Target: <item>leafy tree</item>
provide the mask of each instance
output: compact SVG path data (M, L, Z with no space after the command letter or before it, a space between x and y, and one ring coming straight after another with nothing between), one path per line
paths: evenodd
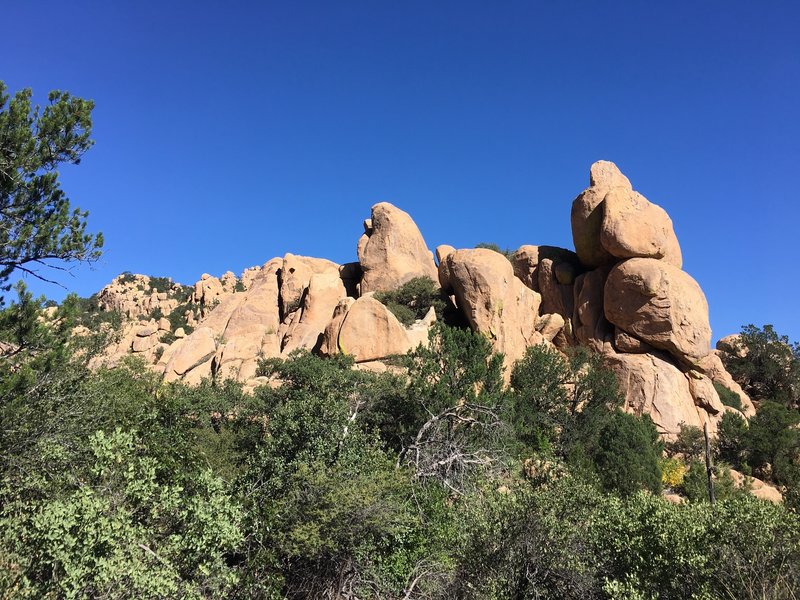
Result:
M419 347L408 355L405 362L409 375L406 409L411 418L409 433L400 457L411 466L418 477L434 478L460 493L473 474L503 468L506 456L505 447L510 436L503 418L506 397L503 390L502 369L502 355L492 353L491 345L486 338L469 330L443 326L439 322L430 330L428 347Z
M762 329L752 325L743 326L739 339L742 352L722 352L722 357L726 367L734 378L751 398L762 400L770 400L794 407L800 406L800 346L796 343L791 343L787 336L780 336L771 325L765 325Z
M800 485L798 466L800 466L800 430L797 426L800 422L800 413L775 402L763 402L755 416L751 418L749 428L745 438L749 465L763 477L768 477L776 482L793 486Z
M375 376L352 370L352 359L341 357L325 360L300 351L285 361L275 360L265 361L262 368L284 381L280 388L261 387L249 410L241 414L240 420L255 426L260 435L252 435L245 471L237 484L248 511L247 527L250 532L245 550L246 593L266 597L314 598L337 597L349 589L356 597L377 597L385 590L400 591L425 542L418 513L410 499L414 489L408 469L397 467L396 455L386 452L378 436L364 427L361 416L366 414Z
M489 490L470 498L462 516L466 539L464 544L456 550L457 564L452 583L445 597L480 600L490 598L498 600L575 598L580 599L597 597L600 591L596 573L596 563L590 546L587 542L586 528L604 499L601 492L577 478L567 477L554 480L536 490L524 484L498 490Z
M48 95L49 103L43 110L31 104L31 92L28 88L17 92L12 99L6 92L6 86L0 81L0 289L9 290L8 280L16 270L48 281L40 272L41 267L60 269L59 261L92 261L98 258L103 241L101 235L86 234L86 213L72 207L58 180L57 166L66 163L78 164L82 156L91 146L91 112L94 106L93 102L71 96L68 92L54 91Z
M661 472L659 460L664 447L655 426L649 416L639 417L618 410L603 412L596 408L591 408L581 413L576 440L572 444L571 459L588 465L597 476L604 490L628 496L642 489L659 492L661 488Z
M718 458L730 464L735 468L740 469L744 466L749 473L750 467L746 463L746 448L748 432L748 425L744 418L737 413L725 412L720 420L715 448L716 452Z
M679 432L674 441L668 442L666 446L668 453L673 456L679 455L688 460L698 459L705 453L705 440L703 431L698 427L681 422L679 425Z
M570 415L570 404L568 396L567 385L573 383L574 375L569 364L556 350L541 346L534 346L527 349L525 356L514 365L510 382L512 386L510 419L514 426L517 437L526 446L534 450L547 450L556 439L558 433L565 425Z

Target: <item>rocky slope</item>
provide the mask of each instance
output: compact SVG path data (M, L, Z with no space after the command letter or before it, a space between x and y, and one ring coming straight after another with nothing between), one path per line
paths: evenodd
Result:
M664 436L674 436L682 423L700 427L707 422L713 430L725 410L713 385L715 381L739 393L746 416L754 412L752 403L725 370L717 354L711 351L707 301L698 283L683 270L680 247L668 214L636 191L612 162L600 161L591 166L589 186L572 203L571 219L575 251L548 246L523 245L509 258L491 249L436 248L436 261L410 215L387 202L374 205L357 245L358 262L339 265L327 260L288 254L246 271L239 279L229 272L219 278L206 275L188 291L178 285L164 291L154 291L143 276L121 276L97 295L105 307L123 312L128 319L120 342L109 348L102 362L113 364L128 353L140 354L169 381L197 383L206 377L234 378L251 387L265 382L256 375L260 358L285 356L300 347L322 355L351 354L360 368L385 370L384 360L423 344L436 317L434 311L407 327L375 296L421 276L434 279L472 329L485 335L506 358L507 367L523 356L528 345L547 344L562 349L581 344L600 354L619 377L628 411L650 415Z

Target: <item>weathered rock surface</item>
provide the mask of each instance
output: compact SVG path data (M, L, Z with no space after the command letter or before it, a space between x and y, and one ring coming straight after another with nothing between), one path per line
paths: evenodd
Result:
M213 330L207 327L200 327L190 335L179 342L179 346L171 357L165 368L165 381L173 381L183 376L189 371L207 363L207 368L201 370L210 374L210 362L216 352L216 342Z
M333 262L325 259L293 255L289 253L284 256L280 272L280 294L282 305L282 314L286 315L300 308L303 293L309 285L312 274L327 274L339 277L340 266Z
M603 199L603 217L600 238L603 248L614 257L622 259L640 257L661 259L679 269L682 265L682 257L680 247L670 218L662 208L650 202L639 193L623 187L617 187L610 190Z
M291 325L283 341L282 353L285 355L298 348L319 349L326 326L331 321L334 311L340 300L346 296L346 291L343 283L338 274L322 273L312 275L305 295L298 320Z
M486 334L492 342L495 350L504 353L507 367L523 356L527 347L542 340L536 329L541 299L539 294L526 286L514 274L512 265L503 255L488 249L463 249L450 253L444 262L459 308L465 315L473 330Z
M662 261L645 258L634 258L622 262L611 268L604 290L604 313L607 320L626 332L657 348L668 351L680 361L687 364L694 364L710 352L711 332L708 319L708 306L704 295L696 281L683 271Z
M606 318L604 311L604 289L609 270L608 266L595 269L579 276L576 280L574 287L574 306L573 329L578 342L599 353L612 352L613 328Z
M523 245L514 252L510 259L515 275L529 287L535 291L541 292L539 266L546 259L554 269L553 275L558 283L571 286L580 267L580 263L576 254L569 250L552 246Z
M411 347L405 328L383 304L368 294L360 298L352 304L342 320L338 333L331 331L327 346L329 350L335 346L338 351L352 356L356 362L373 361L395 355L405 354Z
M714 382L734 392L739 396L742 407L742 413L748 418L754 415L756 410L751 399L742 388L732 377L725 367L720 357L718 350L714 350L700 361L699 368Z
M179 298L183 292L181 284L172 283L166 291L158 291L152 282L153 278L143 275L125 273L118 276L108 285L101 289L97 295L98 304L102 310L119 312L125 318L136 319L153 313L158 310L166 316L179 305Z
M736 487L739 488L749 486L751 494L755 497L775 503L781 503L783 500L783 495L776 487L766 483L760 479L746 476L742 473L734 469L730 469L730 473Z
M436 283L438 274L433 258L417 226L408 214L389 203L383 202L373 205L371 219L365 225L366 232L359 242L358 249L358 256L363 272L361 287L361 294L376 291L389 291L416 277L428 276Z
M603 200L608 192L617 187L632 191L632 187L629 180L624 176L614 164L608 161L598 161L591 166L590 173L590 186L585 190L573 201L571 213L571 221L573 240L577 254L581 262L588 267L594 267L613 262L613 257L603 246L601 242L601 236L604 214Z
M702 409L698 410L690 386L689 378L680 368L664 357L653 354L615 354L606 356L606 363L618 377L621 389L625 398L625 409L633 414L640 415L647 414L652 418L660 433L668 437L673 437L679 433L681 423L701 428L707 420L711 430L716 431L717 415L712 418Z

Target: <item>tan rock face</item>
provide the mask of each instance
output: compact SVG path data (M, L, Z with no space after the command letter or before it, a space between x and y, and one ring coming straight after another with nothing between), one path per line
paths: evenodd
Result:
M661 259L679 269L682 265L682 257L680 247L670 218L662 208L650 202L639 193L623 187L615 187L605 195L600 238L603 248L614 257L623 259L627 258L644 257Z
M362 294L374 291L389 291L416 277L428 276L435 282L438 281L438 272L433 259L417 226L408 214L388 203L384 202L372 206L371 227L359 241L358 256L363 272L361 287Z
M403 326L391 312L380 302L368 294L360 298L352 304L342 320L335 344L338 351L353 356L356 362L364 362L377 360L395 355L405 354L410 348L410 343ZM332 339L326 343L329 349L333 346ZM330 337L334 338L334 332L330 332Z
M687 374L690 386L690 392L694 401L696 406L700 407L707 413L712 416L721 416L725 408L720 399L711 379L697 371L691 370Z
M285 254L280 272L280 292L282 303L283 315L293 312L299 308L303 293L308 286L312 275L325 273L339 277L339 265L331 261L325 259Z
M171 381L176 380L191 370L203 364L208 363L208 371L210 375L210 362L216 352L216 343L214 333L209 327L200 327L187 337L180 341L180 345L167 364L165 371L165 381Z
M193 298L194 302L201 303L208 305L215 304L225 292L222 283L219 278L213 276L205 272L195 284L195 289Z
M708 320L708 306L703 292L694 279L679 269L659 260L643 258L633 258L620 263L611 269L605 285L604 300L604 311L607 319L622 330L657 348L668 351L680 361L689 364L695 363L710 353L711 330Z
M119 312L122 316L131 319L136 319L159 310L166 315L179 305L177 297L182 286L175 284L166 292L157 292L152 285L150 277L143 275L121 274L98 292L98 304L103 310Z
M576 269L579 265L579 259L575 253L566 249L550 246L523 245L514 252L510 259L515 275L527 286L535 291L540 292L540 280L539 267L546 259L553 269L553 274L558 283L569 285L573 284L576 273Z
M661 357L650 354L617 354L605 356L606 363L618 377L620 388L625 398L625 410L637 415L649 415L656 425L660 433L668 437L674 437L680 432L680 423L702 428L705 418L698 409L692 396L688 378L677 366ZM715 430L715 423L710 423L711 430Z
M347 297L340 300L334 310L332 318L325 328L322 344L320 348L320 353L324 356L332 356L339 353L339 334L342 324L347 313L355 301L353 297Z
M734 483L735 487L740 488L749 485L751 494L755 497L775 503L783 503L783 498L782 493L775 487L755 477L748 477L736 470L730 468L730 473Z
M262 357L275 357L280 353L278 290L278 270L283 264L282 259L274 259L265 265L258 277L251 281L250 287L245 293L236 294L215 308L203 324L210 327L222 338L224 345L215 358L215 368L220 379L232 378L243 381L255 375L258 359Z
M448 255L446 260L449 276L459 309L464 313L473 329L488 336L496 350L505 354L507 367L523 356L527 347L541 339L536 329L541 299L540 295L526 286L514 275L512 265L503 255L488 249L466 249L455 251Z
M737 382L735 381L725 367L719 355L719 350L714 350L700 361L699 367L712 381L721 385L737 394L740 399L742 407L742 414L748 418L755 415L756 410L750 398Z
M603 306L605 282L609 271L609 267L601 267L577 277L574 287L574 307L573 330L578 342L599 353L613 352L612 344L613 336L613 330L612 326L605 317Z
M283 341L282 353L285 355L298 348L319 349L325 329L332 318L337 305L346 295L346 291L342 281L338 275L321 273L312 275L304 299L299 319L290 327Z
M614 163L607 161L598 161L591 166L590 173L590 186L585 190L573 201L571 213L571 220L573 240L577 254L582 264L588 267L595 267L612 262L613 258L603 246L601 242L601 233L604 215L603 201L607 193L617 187L632 190L630 182L619 170Z

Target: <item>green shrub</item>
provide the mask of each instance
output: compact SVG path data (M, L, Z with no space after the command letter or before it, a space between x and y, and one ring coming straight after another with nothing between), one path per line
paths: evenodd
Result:
M722 403L739 411L743 410L740 396L738 394L717 382L713 383Z
M424 318L432 306L439 320L443 319L446 304L441 291L430 277L418 277L408 281L394 291L375 293L375 298L386 306L398 319L403 325L408 326L412 325L414 321Z
M736 352L724 352L720 355L728 371L750 397L757 400L770 400L795 408L800 407L800 345L790 342L788 337L779 335L770 324L761 328L751 325L743 327L738 341L746 351L740 354Z
M666 448L670 456L680 455L689 461L702 457L705 451L705 439L703 431L699 428L682 422L679 425L679 432L675 440L667 443Z
M718 426L718 432L715 447L717 457L739 469L746 467L749 472L749 466L745 464L747 459L746 449L748 430L747 422L739 414L730 412L725 412L722 417Z
M510 260L514 254L514 250L507 249L503 250L495 243L482 242L475 245L475 249L487 249L492 250L504 256Z
M693 460L681 484L678 488L691 502L708 502L709 498L707 473L704 461ZM714 475L713 479L715 496L717 500L731 498L738 494L745 493L744 489L737 489L728 466L724 464L714 465Z

